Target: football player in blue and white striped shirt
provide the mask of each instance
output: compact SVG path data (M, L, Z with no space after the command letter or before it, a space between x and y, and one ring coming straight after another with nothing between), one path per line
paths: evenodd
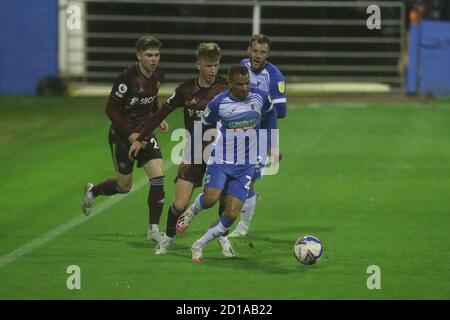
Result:
M199 211L214 206L224 194L226 198L224 211L216 223L199 239L192 245L192 261L197 262L201 261L203 253L203 247L209 242L216 238L229 243L229 252L222 251L224 255L230 257L234 256L234 251L227 237L220 237L228 231L239 214L244 202L247 198L251 183L255 174L257 159L259 152L267 153L267 138L266 131L260 130L262 121L266 123L268 129L277 129L277 116L267 92L250 86L250 79L247 68L241 64L231 66L229 73L229 79L231 88L216 96L208 105L202 117L203 125L209 125L217 121L217 137L214 142L206 171L204 190L178 220L177 229L181 225L186 228Z
M250 82L252 86L263 90L268 93L271 99L278 118L285 118L287 110L286 99L286 88L284 76L276 66L267 61L269 54L271 43L270 39L264 35L260 34L256 34L251 37L247 51L249 58L243 59L240 63L246 66L249 71L250 78ZM254 190L254 186L255 180L260 179L267 159L267 155L260 154L261 157L246 201L241 211L241 219L233 232L228 236L233 237L238 237L245 236L248 232L249 228L256 206L256 196ZM267 128L266 124L262 122L262 128Z

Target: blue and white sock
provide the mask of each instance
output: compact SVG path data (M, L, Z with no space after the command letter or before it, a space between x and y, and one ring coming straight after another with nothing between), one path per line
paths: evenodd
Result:
M222 215L216 223L207 230L207 231L197 242L203 246L205 246L207 243L220 236L230 229L234 221L234 219L229 219Z
M256 196L253 190L250 190L249 195L246 200L242 208L240 213L241 219L250 222L252 218L255 211L256 203Z
M200 193L196 198L194 203L191 208L196 215L199 211L210 208L212 206L206 206L204 203L204 193Z

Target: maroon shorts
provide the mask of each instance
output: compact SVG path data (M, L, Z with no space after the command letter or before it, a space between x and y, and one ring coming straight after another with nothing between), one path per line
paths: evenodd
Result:
M117 172L127 175L133 172L134 161L129 159L128 154L131 144L128 139L124 139L121 135L115 133L114 128L111 128L109 134L109 142L111 150L113 160L116 167ZM140 150L136 158L138 168L144 165L149 161L155 159L162 159L162 156L159 144L155 136L151 134L151 137L147 140L147 144L144 148Z

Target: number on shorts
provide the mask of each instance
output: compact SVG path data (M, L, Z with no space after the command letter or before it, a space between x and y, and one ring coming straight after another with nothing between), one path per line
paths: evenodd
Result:
M154 146L154 149L159 149L159 147L155 138L151 138L150 141Z
M250 189L250 185L252 181L252 177L248 175L246 175L246 177L248 180L248 181L245 186L245 187L248 191Z

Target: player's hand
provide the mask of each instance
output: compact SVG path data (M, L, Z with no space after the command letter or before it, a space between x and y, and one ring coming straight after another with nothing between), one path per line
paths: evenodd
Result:
M269 155L271 158L272 160L270 161L274 164L279 162L281 158L281 156L280 152L278 148L271 148L269 151Z
M130 143L134 143L134 142L139 135L139 133L133 132L128 138L128 139Z
M167 132L169 130L169 126L167 122L164 119L159 125L159 130L163 133Z
M137 156L141 148L143 148L143 145L140 141L136 140L132 143L132 144L129 150L128 155L130 160L134 160Z

